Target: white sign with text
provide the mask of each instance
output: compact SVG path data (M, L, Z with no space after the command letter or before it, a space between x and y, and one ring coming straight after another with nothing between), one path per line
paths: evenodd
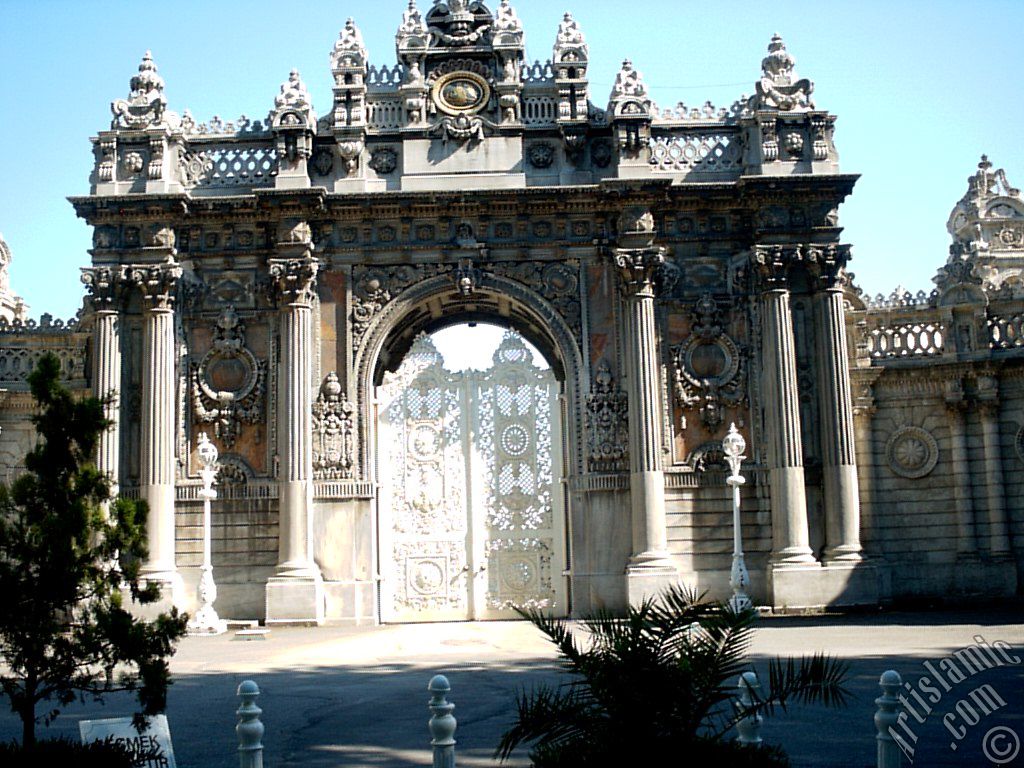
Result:
M134 728L130 717L80 721L80 733L83 744L109 741L124 745L133 754L137 768L176 768L168 723L165 715L160 714L147 719L147 726L141 733Z

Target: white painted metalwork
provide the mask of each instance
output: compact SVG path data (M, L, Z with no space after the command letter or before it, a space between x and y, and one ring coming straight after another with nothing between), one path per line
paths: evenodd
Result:
M742 532L740 514L740 505L741 499L740 488L745 482L745 478L739 472L743 458L743 452L746 447L745 441L733 423L722 442L723 454L731 471L725 482L732 488L733 506L734 549L730 579L733 595L729 602L735 612L752 608L752 603L746 592L750 584L749 574L745 565L742 543Z
M226 631L226 624L218 615L214 606L217 595L217 590L213 575L211 547L211 501L217 497L217 493L212 487L216 476L218 451L205 432L200 434L197 445L197 449L202 466L200 470L203 486L200 495L203 500L203 558L202 573L198 586L198 600L200 607L188 626L188 633L198 635L216 635Z
M551 371L535 366L531 352L517 333L507 332L487 371L449 372L428 336L418 337L397 373L387 379L380 391L378 443L381 498L380 550L382 567L381 612L384 621L414 621L516 618L514 607L540 607L564 614L567 608L564 574L564 527L560 481L562 475L557 384Z

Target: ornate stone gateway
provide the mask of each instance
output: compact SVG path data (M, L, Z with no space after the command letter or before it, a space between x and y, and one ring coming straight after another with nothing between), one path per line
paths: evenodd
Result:
M381 619L387 622L516 618L513 607L535 606L566 614L564 519L561 488L562 464L560 455L558 385L551 371L538 368L519 334L509 331L494 354L492 367L482 372L450 373L427 335L419 336L397 372L388 376L379 391L378 456L381 489L380 502Z

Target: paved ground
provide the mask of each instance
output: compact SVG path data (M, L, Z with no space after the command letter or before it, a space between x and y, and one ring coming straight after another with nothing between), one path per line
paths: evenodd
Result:
M262 690L266 768L358 766L386 768L430 764L426 684L433 673L442 672L451 680L458 721L458 763L469 768L494 764L490 756L510 717L515 690L559 678L551 648L529 624L501 623L413 625L363 628L275 629L266 641L241 641L229 636L185 639L171 666L176 680L169 697L168 716L179 768L234 768L237 764L234 733L237 683L246 678L256 679ZM1005 641L1024 662L1024 629L1019 612L989 610L984 612L896 613L826 617L763 619L752 651L755 667L770 655L802 655L823 649L851 661L854 700L846 710L800 707L766 720L763 732L766 740L783 744L797 766L873 766L875 750L873 718L879 673L895 667L911 685L928 672L923 665L928 660L935 664L980 636L988 642ZM929 716L912 726L916 737L915 766L986 766L980 741L994 726L1006 727L1024 741L1024 663L984 671L945 692ZM949 724L961 737L952 751L953 734L943 726L942 716L959 708L969 719L978 708L969 693L986 682L1008 704L971 726L958 719ZM76 737L79 718L120 716L132 710L123 698L101 707L93 704L74 707L47 730ZM0 714L0 740L20 735L19 722L6 710ZM1003 731L989 749L1005 750L1011 737ZM1024 764L1020 756L1006 765ZM522 757L510 765L527 765Z

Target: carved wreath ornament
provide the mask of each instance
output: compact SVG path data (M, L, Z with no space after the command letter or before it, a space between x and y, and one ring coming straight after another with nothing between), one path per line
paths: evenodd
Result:
M936 440L929 432L922 428L914 426L905 426L896 430L889 438L886 444L886 459L889 467L894 474L909 479L917 479L928 475L936 466L938 458L938 448Z
M195 416L200 423L213 423L215 435L228 447L232 447L239 435L243 424L253 424L262 420L267 364L266 360L257 360L245 346L243 324L232 306L228 306L221 312L214 330L213 346L197 365L192 366L192 397Z

